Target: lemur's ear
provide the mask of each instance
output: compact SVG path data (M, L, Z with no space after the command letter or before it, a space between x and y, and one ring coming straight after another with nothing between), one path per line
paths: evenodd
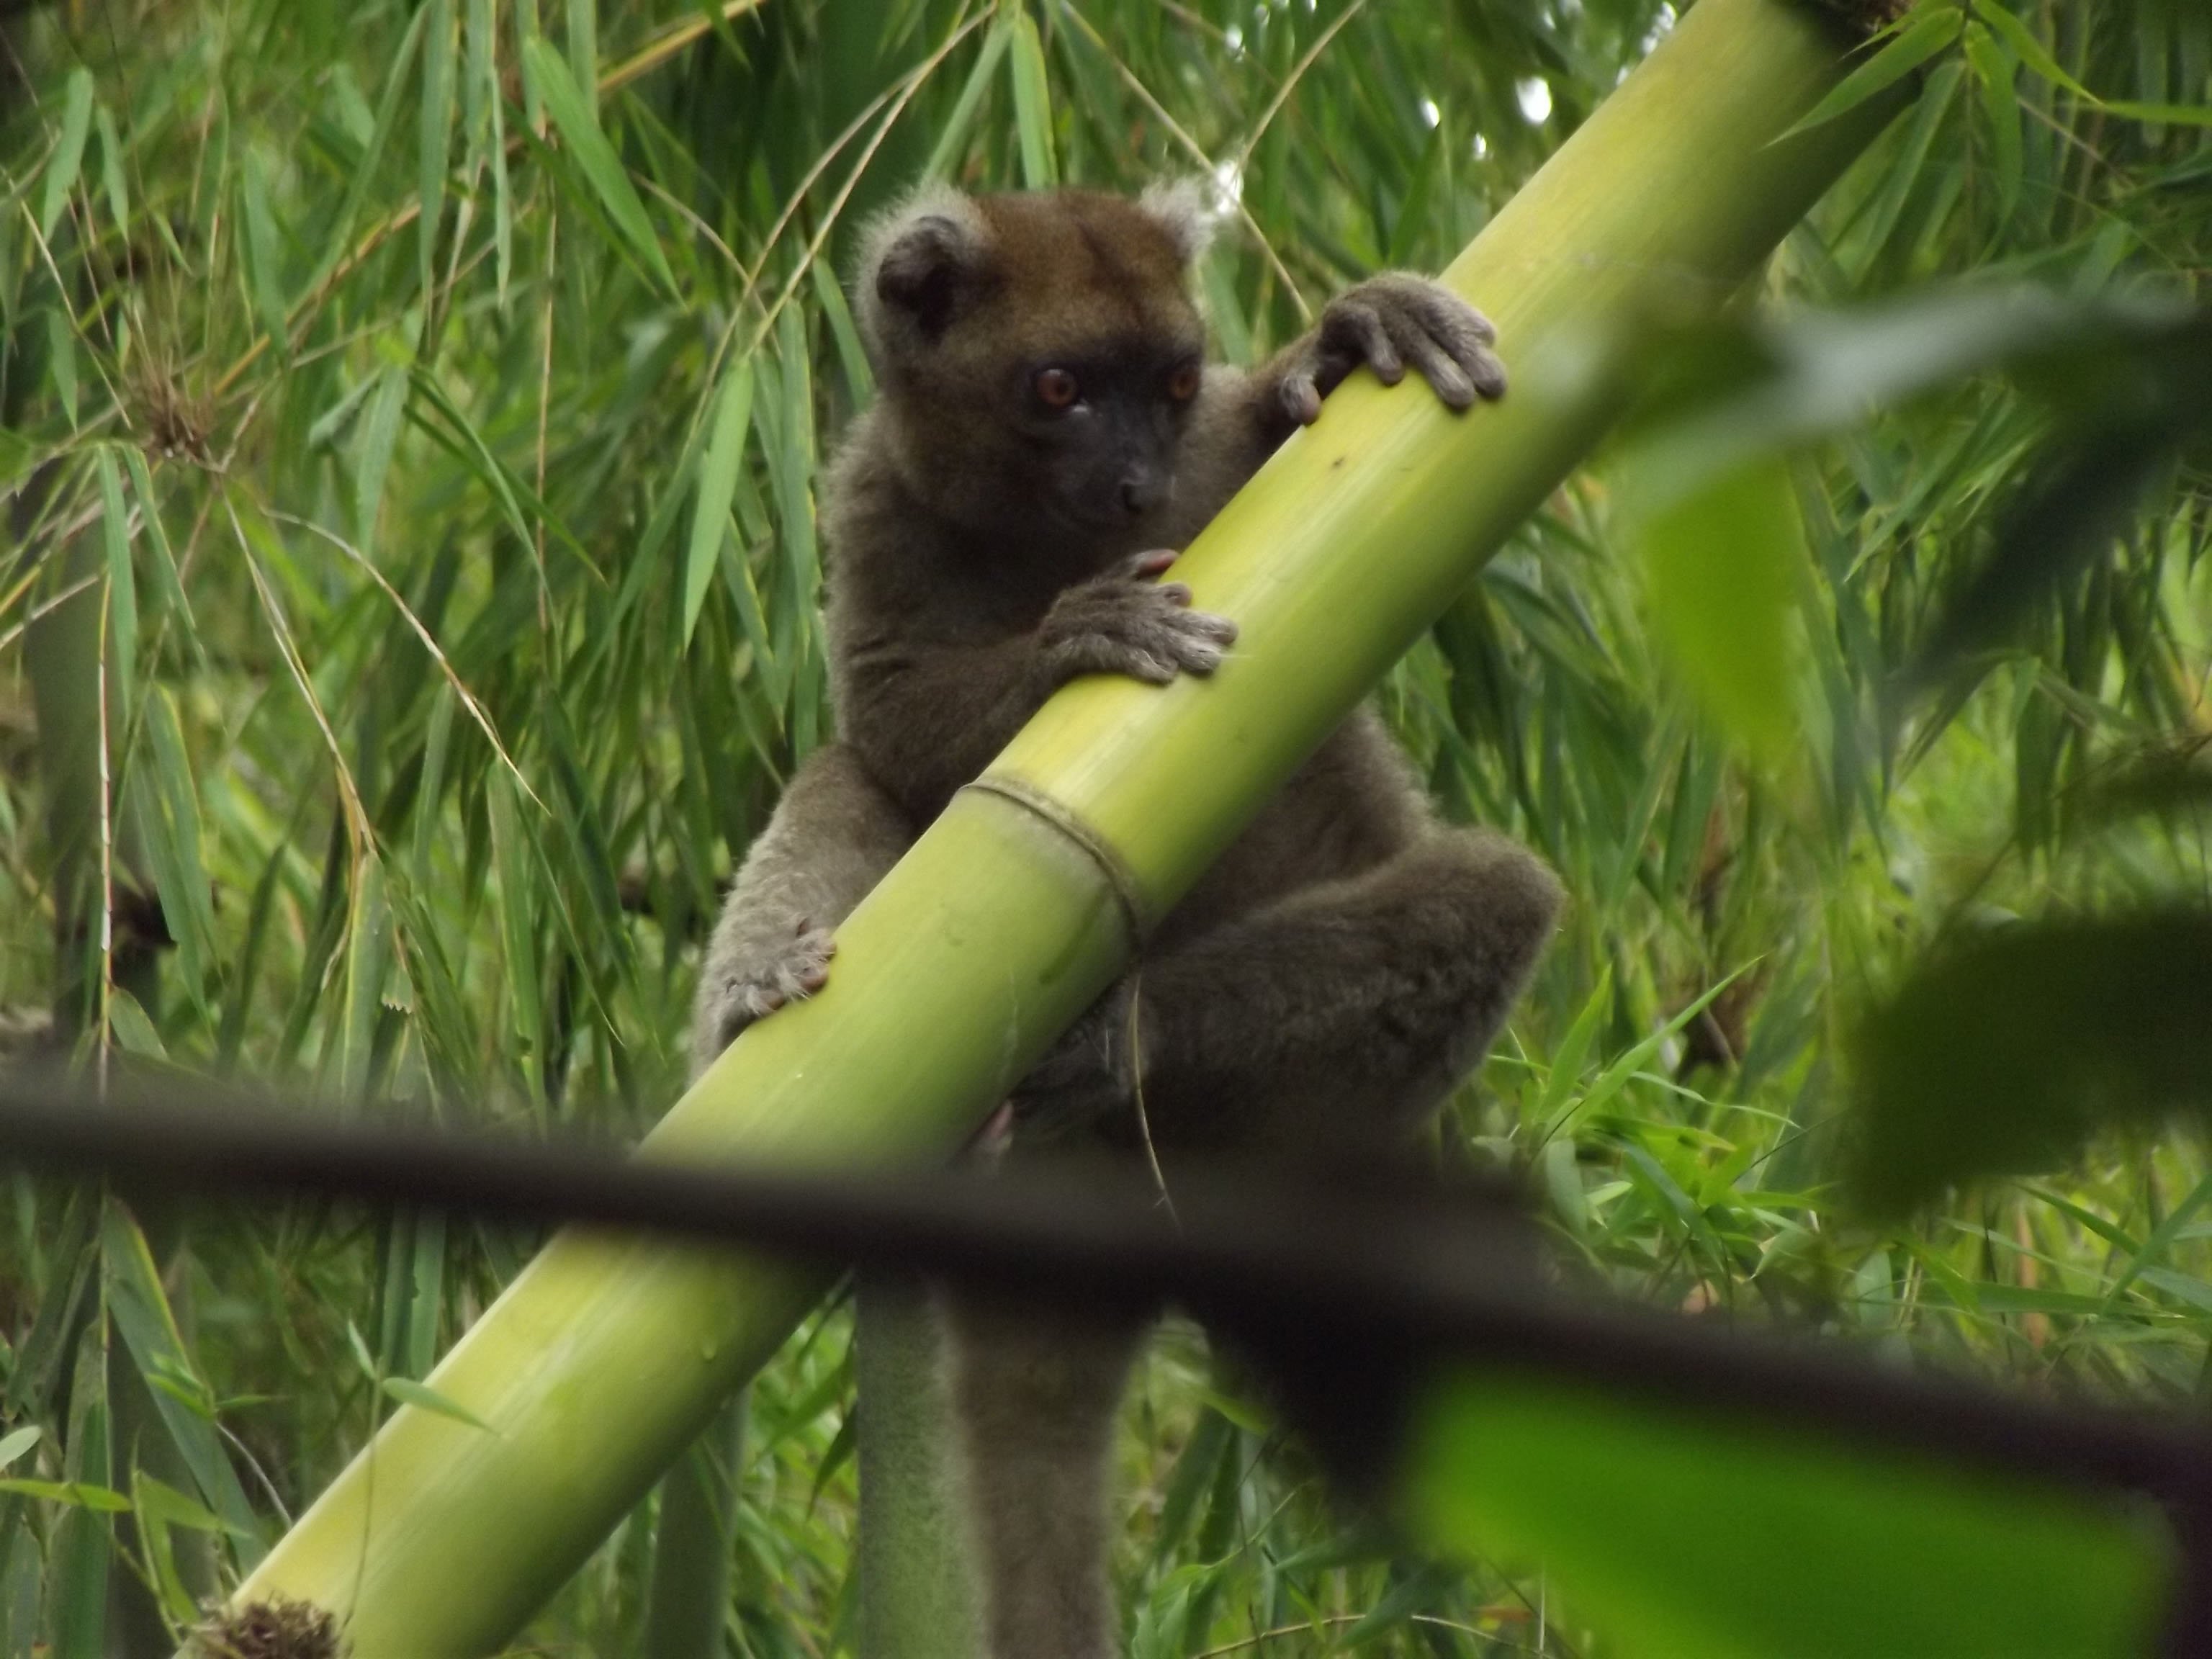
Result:
M1194 263L1210 244L1218 227L1219 218L1212 203L1215 193L1207 181L1193 176L1152 184L1140 196L1138 206L1167 234L1185 264Z
M969 286L985 267L989 242L988 225L970 198L945 185L924 186L876 222L867 238L861 294L863 314L872 337L881 345L900 331L910 331L930 341L939 337L952 319Z

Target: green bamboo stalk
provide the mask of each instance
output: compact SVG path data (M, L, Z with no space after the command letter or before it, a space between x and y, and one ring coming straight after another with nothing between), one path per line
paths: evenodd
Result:
M848 1170L944 1158L1126 962L1133 945L1596 440L1617 410L1638 331L1656 309L1695 315L1735 289L1888 117L1876 105L1776 143L1838 80L1850 38L1796 0L1703 0L1444 276L1498 321L1516 374L1516 392L1499 407L1455 419L1416 388L1389 393L1360 376L1261 473L1178 565L1200 605L1238 620L1243 643L1215 676L1158 690L1103 679L1068 687L943 816L842 928L836 971L821 996L750 1028L647 1138L643 1157ZM490 1428L409 1407L398 1412L240 1589L241 1600L284 1595L337 1612L359 1659L426 1659L487 1653L514 1632L777 1346L827 1283L825 1269L574 1231L556 1237L428 1379Z

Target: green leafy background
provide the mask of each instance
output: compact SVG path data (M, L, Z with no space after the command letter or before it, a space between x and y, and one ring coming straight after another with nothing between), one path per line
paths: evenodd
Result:
M1361 273L1447 259L1666 30L1673 12L1648 0L737 4L477 0L194 7L102 0L0 18L0 1020L11 1048L260 1079L332 1100L389 1095L428 1121L631 1138L681 1083L684 1012L718 885L826 724L816 512L823 458L870 388L838 277L866 216L926 170L975 185L1125 185L1201 170L1235 206L1200 279L1221 350L1255 359ZM2207 1389L2212 1165L2157 1115L2179 1091L2156 1079L2117 1129L2083 1084L2013 1147L1982 1073L1924 1066L1910 1035L1854 1062L1865 1012L2011 921L2201 914L2209 890L2200 752L2212 732L2212 503L2201 419L2155 371L2198 349L2166 328L2212 267L2212 14L2187 0L1942 2L1909 14L1839 98L1915 73L1917 98L1770 265L1757 320L1686 342L1637 430L1558 495L1396 671L1382 696L1449 813L1505 827L1552 859L1575 898L1565 932L1498 1053L1440 1122L1441 1162L1525 1170L1576 1269L1653 1306L1810 1322L1877 1352L2013 1382L2185 1406ZM0 1655L92 1655L117 1628L155 1644L313 1498L413 1382L528 1255L511 1230L307 1206L138 1214L13 1176L0 1234ZM1612 1651L1534 1557L1429 1563L1328 1508L1310 1463L1176 1325L1141 1374L1121 1448L1131 1521L1115 1559L1136 1656ZM728 1635L746 1655L819 1655L850 1646L850 1319L822 1315L757 1389ZM633 1652L655 1520L647 1504L538 1621L532 1651ZM1843 1197L1853 1082L1902 1065L1911 1114L1957 1114L1958 1146L1862 1145L1916 1212ZM2106 1078L2113 1043L2065 999L2025 1036ZM2067 458L2121 416L2144 463L2106 501ZM2020 529L2057 503L2090 526L2022 576ZM2172 1041L2153 1005L2202 982L2141 972L2126 1045ZM1673 1467L1658 1455L1613 1474L1648 1502ZM1724 1508L1730 1487L1708 1468L1674 1495Z

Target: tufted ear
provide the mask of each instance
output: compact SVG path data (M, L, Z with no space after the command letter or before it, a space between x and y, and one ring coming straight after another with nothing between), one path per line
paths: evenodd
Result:
M951 320L965 285L982 271L988 249L988 227L970 198L945 185L924 186L875 222L867 238L861 299L869 331L879 349L908 331L933 341Z
M1196 261L1210 243L1218 225L1218 216L1212 204L1217 191L1208 180L1196 177L1186 177L1148 185L1139 199L1139 208L1166 232L1186 266Z

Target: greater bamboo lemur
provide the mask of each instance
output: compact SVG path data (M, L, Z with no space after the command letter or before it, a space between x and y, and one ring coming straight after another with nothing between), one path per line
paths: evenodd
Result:
M1232 621L1190 609L1188 591L1158 576L1230 496L1357 367L1395 384L1409 365L1455 410L1504 392L1489 324L1430 280L1394 273L1361 283L1328 305L1318 326L1255 373L1208 362L1188 277L1207 228L1198 191L1184 185L1130 199L1079 191L976 198L926 189L882 220L869 240L857 298L881 390L836 460L825 498L830 668L840 738L808 758L745 860L717 927L695 1008L694 1065L702 1069L748 1024L824 982L834 929L960 787L975 776L1060 684L1085 673L1121 673L1156 683L1215 669L1237 635ZM1392 1144L1475 1064L1499 1027L1553 927L1559 890L1540 862L1498 835L1443 824L1373 713L1361 709L1336 730L1144 945L1140 959L1016 1091L1016 1149L1052 1130L1127 1146L1137 1084L1154 1146L1315 1160ZM993 1659L1103 1659L1116 1627L1106 1586L1106 1449L1135 1334L955 1299L955 1365Z

